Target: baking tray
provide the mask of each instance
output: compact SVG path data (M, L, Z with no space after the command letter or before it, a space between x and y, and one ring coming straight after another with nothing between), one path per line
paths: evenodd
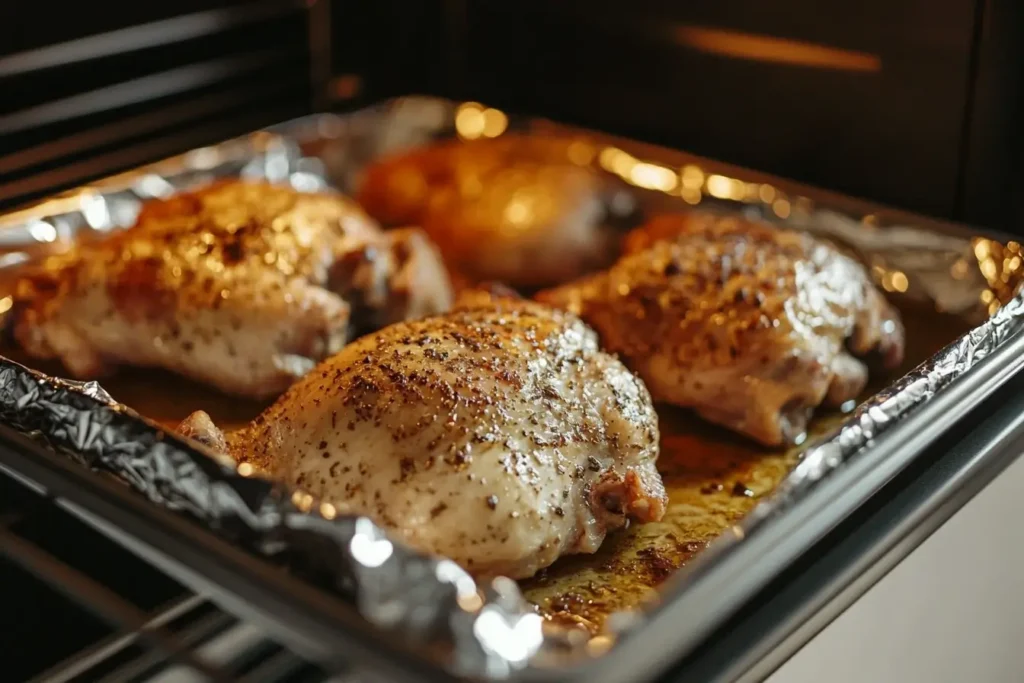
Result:
M306 570L314 558L318 576L352 598L364 615L379 626L395 628L394 613L430 615L405 628L407 638L441 641L445 666L469 675L565 676L569 669L607 678L617 662L630 662L631 676L684 654L743 601L878 487L878 473L894 474L959 415L1017 370L1024 309L1015 294L1021 271L1020 246L1009 239L910 216L676 152L533 119L519 119L478 104L407 97L355 113L309 117L97 183L0 218L0 237L8 266L58 247L65 241L130 224L140 200L223 176L260 176L314 190L326 182L351 191L365 167L379 157L449 137L496 136L512 130L573 138L573 161L592 166L629 189L647 214L691 207L744 212L820 233L845 245L863 259L903 312L908 327L908 374L893 384L875 382L869 399L851 414L825 416L816 422L809 442L786 453L766 453L677 411L659 410L665 435L661 465L673 499L667 523L637 527L610 539L596 556L570 558L517 588L505 582L480 587L481 604L465 610L466 578L448 565L397 549L389 573L353 562L352 539L383 540L365 520L325 520L302 494L247 480L162 431L199 407L229 426L250 419L262 406L219 397L204 389L163 373L124 373L103 384L119 401L144 413L148 422L109 404L109 397L95 386L55 382L7 361L0 368L3 420L100 469L114 472L158 502L190 513L232 540ZM521 641L513 653L480 635L481 614L503 638ZM540 642L541 624L518 597L520 592L537 603L554 626ZM837 487L846 495L810 512L824 490ZM913 425L944 404L946 420ZM655 624L680 613L685 617L655 633ZM646 642L642 666L628 652ZM662 642L663 650L651 654L650 643ZM644 606L628 616L614 611ZM57 376L59 367L37 368Z

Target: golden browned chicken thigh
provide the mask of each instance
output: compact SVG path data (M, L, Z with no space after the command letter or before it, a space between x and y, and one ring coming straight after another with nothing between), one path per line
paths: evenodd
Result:
M60 359L77 378L95 378L116 365L163 367L212 385L228 393L257 398L275 396L322 359L341 348L353 334L371 330L397 320L438 312L450 306L450 286L439 256L425 236L415 230L384 233L352 201L333 193L305 194L286 187L257 182L227 181L144 205L134 227L47 259L19 277L12 318L14 336L33 357Z
M192 415L180 431L276 480L283 481L334 505L340 513L365 514L419 550L450 557L478 576L528 577L566 553L594 553L608 532L630 521L660 520L668 500L655 465L659 447L658 423L646 388L620 362L598 349L595 335L577 317L531 302L475 292L446 315L395 324L357 341L317 367L246 428L225 438L203 412Z
M577 313L598 331L604 350L620 354L645 382L656 400L695 409L700 415L770 446L799 439L814 408L823 403L836 407L862 392L868 377L867 367L854 357L875 352L887 369L900 363L903 352L903 329L897 313L873 285L860 264L808 235L742 219L696 214L664 217L631 234L626 241L628 253L606 272L540 294L537 299Z
M438 245L450 267L478 281L498 280L517 287L532 288L556 284L612 263L618 247L619 233L611 225L631 213L631 204L624 190L615 190L592 169L570 162L571 140L509 134L498 139L442 143L379 161L368 168L357 197L370 214L388 225L420 225Z

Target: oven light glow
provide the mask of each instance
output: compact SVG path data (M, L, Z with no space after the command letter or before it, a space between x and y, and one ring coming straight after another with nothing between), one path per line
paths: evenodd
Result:
M455 115L455 124L458 135L464 139L471 140L483 137L494 138L504 133L508 125L508 119L506 113L494 108L486 108L481 104L473 102L461 104Z
M394 550L392 543L385 538L373 538L380 534L366 518L359 518L356 523L356 533L350 543L350 550L354 558L362 565L368 567L378 567L384 564L391 556Z
M40 242L54 242L57 238L57 229L52 225L44 221L35 221L29 225L28 230L33 239Z
M709 175L706 181L706 191L712 196L719 199L738 199L742 198L745 185L740 181L720 175Z
M586 142L577 140L570 144L567 154L572 163L583 166L591 164L596 154L594 147Z
M483 119L484 123L483 130L484 137L496 137L502 134L506 130L508 123L508 119L506 115L499 110L492 108L488 108L483 111Z
M786 219L791 214L791 205L789 201L783 198L780 198L775 201L772 206L773 212L780 218Z
M679 184L679 177L671 170L661 166L640 161L631 167L629 177L631 183L641 188L666 192L673 192Z
M505 660L515 663L526 661L541 644L543 638L542 617L537 614L526 614L518 618L513 624L509 625L504 617L496 610L485 608L474 623L474 633L485 646Z
M770 62L803 67L868 72L881 71L882 63L880 56L867 53L841 49L816 44L742 32L694 26L676 28L675 35L678 42L692 49L719 56L763 62Z
M684 188L698 190L703 187L705 180L705 174L699 167L692 165L687 165L682 168L681 173L681 181Z

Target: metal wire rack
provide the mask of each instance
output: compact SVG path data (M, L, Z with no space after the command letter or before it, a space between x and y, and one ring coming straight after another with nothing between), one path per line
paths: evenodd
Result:
M164 2L136 9L145 22L124 26L132 17L115 13L93 13L82 31L106 29L76 38L45 44L50 27L39 19L40 9L25 10L26 17L36 17L35 40L44 44L11 54L0 40L0 82L5 96L0 108L0 206L10 207L53 192L322 108L329 77L330 34L321 27L329 25L330 0L260 0L242 3L225 0L207 0L205 9L188 13Z
M41 681L88 680L116 681L183 680L297 680L389 681L454 680L415 645L386 637L366 623L349 604L221 540L198 524L149 503L112 478L90 471L38 442L0 425L0 571L21 570L20 587L34 582L34 592L49 595L49 610L39 606L29 592L3 613L12 623L0 625L1 632L18 634L22 642L46 641L46 664L64 662L40 674L38 665L27 674ZM70 636L74 642L54 643L51 638ZM64 596L63 605L53 605L54 593Z
M7 654L20 678L49 683L72 681L283 681L296 682L359 680L351 673L331 672L301 657L256 626L231 615L206 598L187 589L102 536L60 506L51 493L4 467L0 473L0 572L10 596L5 618L13 622L4 627ZM48 647L32 647L31 642L45 639Z

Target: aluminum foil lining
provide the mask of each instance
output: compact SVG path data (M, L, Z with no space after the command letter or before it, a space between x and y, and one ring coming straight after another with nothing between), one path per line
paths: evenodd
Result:
M189 514L229 540L272 559L303 557L321 570L326 568L336 589L352 599L369 622L403 637L449 645L448 667L460 675L502 679L526 667L547 644L565 646L546 637L541 618L523 598L514 582L500 579L481 585L451 561L420 555L393 541L367 517L341 516L309 496L239 474L231 463L219 461L118 404L98 384L60 381L0 357L0 421L93 468L112 473L156 503ZM782 505L870 446L870 441L961 377L1024 327L1024 297L1014 293L1021 268L1021 245L922 228L876 227L871 220L826 209L774 186L722 175L692 159L680 166L679 153L665 152L662 159L645 158L614 141L576 131L594 149L587 162L602 166L633 187L647 206L694 204L751 212L831 236L860 254L884 289L928 300L948 311L979 315L980 325L919 368L857 409L834 435L812 447L775 494L761 503L742 525L752 533ZM365 163L382 154L447 135L472 136L457 123L466 106L430 99L408 99L350 115L306 118L116 177L0 218L0 266L17 264L39 252L58 250L73 240L131 225L143 201L220 177L262 177L310 191L331 184L349 189ZM547 125L510 121L500 111L502 127ZM475 134L489 134L483 123Z
M452 561L422 555L394 542L368 518L335 516L332 506L316 504L310 496L238 474L233 463L218 460L117 403L98 383L68 381L50 377L0 357L0 421L91 468L112 473L156 503L190 515L229 540L270 558L307 556L298 563L331 573L335 589L354 601L360 611L372 624L410 639L451 644L448 668L467 677L503 678L525 665L542 643L541 617L524 601L514 581L500 578L481 585ZM132 225L143 201L224 177L262 177L310 192L326 185L319 160L301 155L297 146L283 136L258 134L189 154L93 185L0 219L0 248L7 248L2 265L13 266L37 254L58 251L76 239L92 239L86 232L102 233ZM10 299L0 299L0 309L10 309Z

